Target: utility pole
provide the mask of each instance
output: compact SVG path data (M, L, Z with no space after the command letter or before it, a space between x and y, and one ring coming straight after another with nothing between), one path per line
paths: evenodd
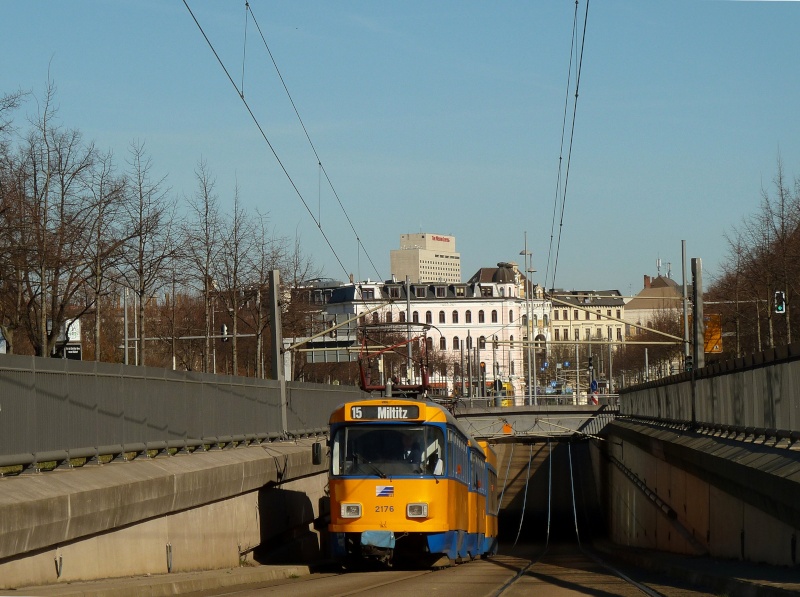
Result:
M407 384L411 383L412 372L413 368L411 338L411 328L410 291L410 279L408 275L405 278L406 302L406 312L407 334L407 369L406 373L407 379Z
M704 367L704 321L702 289L702 262L700 258L692 258L693 290L694 307L693 320L693 332L694 352L693 356L694 366L698 368Z
M270 306L270 318L272 349L272 357L271 361L273 377L279 381L280 387L281 421L282 429L285 433L288 429L286 379L283 364L283 343L280 300L279 301L280 287L280 279L279 270L271 270L269 274L270 286L269 290Z
M686 241L682 239L682 266L683 288L683 298L684 342L684 363L690 352L688 313L688 295L686 269Z

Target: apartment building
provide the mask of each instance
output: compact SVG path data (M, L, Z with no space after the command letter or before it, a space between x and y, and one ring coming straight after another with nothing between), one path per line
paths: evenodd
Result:
M365 282L344 285L334 290L325 311L341 319L341 315L362 316L360 322L367 325L412 323L428 325L426 343L438 356L438 370L432 371L432 380L445 394L460 393L471 361L475 377L480 363L484 363L487 385L493 388L499 384L508 394L513 393L520 405L525 392L526 352L523 343L530 335L542 342L549 340L550 302L545 299L541 288L528 282L515 263L501 263L495 268L482 268L468 283L418 282L406 286L405 281Z

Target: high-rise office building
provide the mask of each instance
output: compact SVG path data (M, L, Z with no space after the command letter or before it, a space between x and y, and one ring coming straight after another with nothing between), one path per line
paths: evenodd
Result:
M440 282L455 283L461 283L461 272L460 255L456 250L456 240L454 236L426 233L417 234L401 234L400 239L400 249L390 251L391 273L399 280L403 281L407 275L412 283Z

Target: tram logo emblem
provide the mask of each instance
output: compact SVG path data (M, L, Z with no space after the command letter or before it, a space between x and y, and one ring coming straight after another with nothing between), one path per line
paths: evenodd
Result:
M376 488L376 497L394 497L394 486L385 486L377 485Z

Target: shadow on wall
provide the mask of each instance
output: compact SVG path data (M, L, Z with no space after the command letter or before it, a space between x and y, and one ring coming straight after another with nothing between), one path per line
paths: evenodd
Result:
M317 510L320 514L316 515L312 502L304 492L287 490L273 485L268 485L260 488L258 499L259 507L261 543L253 552L254 560L261 564L307 564L319 561L327 555L327 528L329 517L329 497L320 498Z

